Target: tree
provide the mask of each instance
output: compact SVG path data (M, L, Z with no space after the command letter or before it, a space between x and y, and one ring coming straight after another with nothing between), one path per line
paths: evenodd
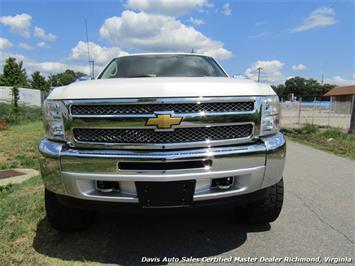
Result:
M31 76L30 84L32 89L37 89L43 91L48 91L49 87L49 85L45 78L46 77L43 77L39 71L35 71Z
M3 73L0 78L0 84L1 86L22 87L28 87L26 71L22 66L23 66L22 62L17 63L15 58L11 57L7 58L3 68Z
M300 77L296 77L286 80L285 85L285 91L287 94L294 93L294 95L300 97L304 96L306 90L305 79Z
M271 85L271 86L278 96L283 98L287 97L287 95L285 91L286 88L284 84L281 84L277 85Z
M18 111L19 89L18 91L19 86L20 87L28 87L26 71L22 66L23 66L22 61L18 63L17 63L15 58L11 57L10 57L8 58L7 58L3 68L3 73L0 77L0 85L5 86L11 86L12 88L13 104L14 110L13 108L14 113L17 113Z
M55 87L68 85L73 82L74 82L79 78L86 75L84 73L78 72L73 71L73 70L68 69L64 71L64 72L49 76L49 81L51 85L51 86Z

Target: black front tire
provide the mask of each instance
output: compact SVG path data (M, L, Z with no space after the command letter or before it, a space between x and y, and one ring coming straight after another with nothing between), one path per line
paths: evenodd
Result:
M284 189L283 178L277 183L267 189L264 197L257 201L251 203L246 206L245 207L242 214L242 219L249 224L256 225L264 225L275 221L278 217L281 211L283 203L284 193Z
M45 190L45 206L47 214L47 218L51 226L55 229L59 231L68 232L72 232L81 231L86 229L92 224L93 218L93 213L89 211L85 210L78 209L66 206L60 203L57 198L56 194L46 189Z

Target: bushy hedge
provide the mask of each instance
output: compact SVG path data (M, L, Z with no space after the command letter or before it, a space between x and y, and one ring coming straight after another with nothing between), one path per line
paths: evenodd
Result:
M0 121L5 121L8 125L15 124L19 124L29 122L37 121L42 119L42 112L41 108L23 105L18 106L16 112L14 108L11 104L4 103L0 103Z

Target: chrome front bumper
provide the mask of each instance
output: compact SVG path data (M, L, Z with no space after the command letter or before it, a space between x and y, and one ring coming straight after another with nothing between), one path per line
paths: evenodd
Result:
M272 136L263 138L257 143L244 145L198 149L158 151L77 149L71 148L64 144L43 139L39 146L39 150L42 155L40 159L42 178L47 189L55 193L80 199L111 202L117 202L138 203L138 199L135 186L135 181L155 181L162 182L188 180L196 180L195 192L193 197L193 201L209 200L247 194L271 186L279 181L282 177L285 160L286 148L285 138L279 133ZM192 160L212 160L212 166L198 169L168 170L163 171L153 170L118 170L118 162L151 162L158 163L191 161ZM235 181L234 185L228 190L211 189L212 179L233 176ZM104 193L96 189L96 184L98 180L107 181L118 181L120 185L120 191Z

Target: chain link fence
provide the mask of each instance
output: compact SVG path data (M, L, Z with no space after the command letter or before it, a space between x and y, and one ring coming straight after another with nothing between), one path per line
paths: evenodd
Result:
M316 97L311 100L304 100L300 99L297 101L281 101L281 116L280 123L281 127L286 128L295 128L304 126L306 124L311 124L318 125L324 127L330 127L337 128L345 130L349 130L351 123L351 116L352 108L351 104L345 103L334 102L329 99L319 98ZM340 112L339 107L340 103L342 107Z

